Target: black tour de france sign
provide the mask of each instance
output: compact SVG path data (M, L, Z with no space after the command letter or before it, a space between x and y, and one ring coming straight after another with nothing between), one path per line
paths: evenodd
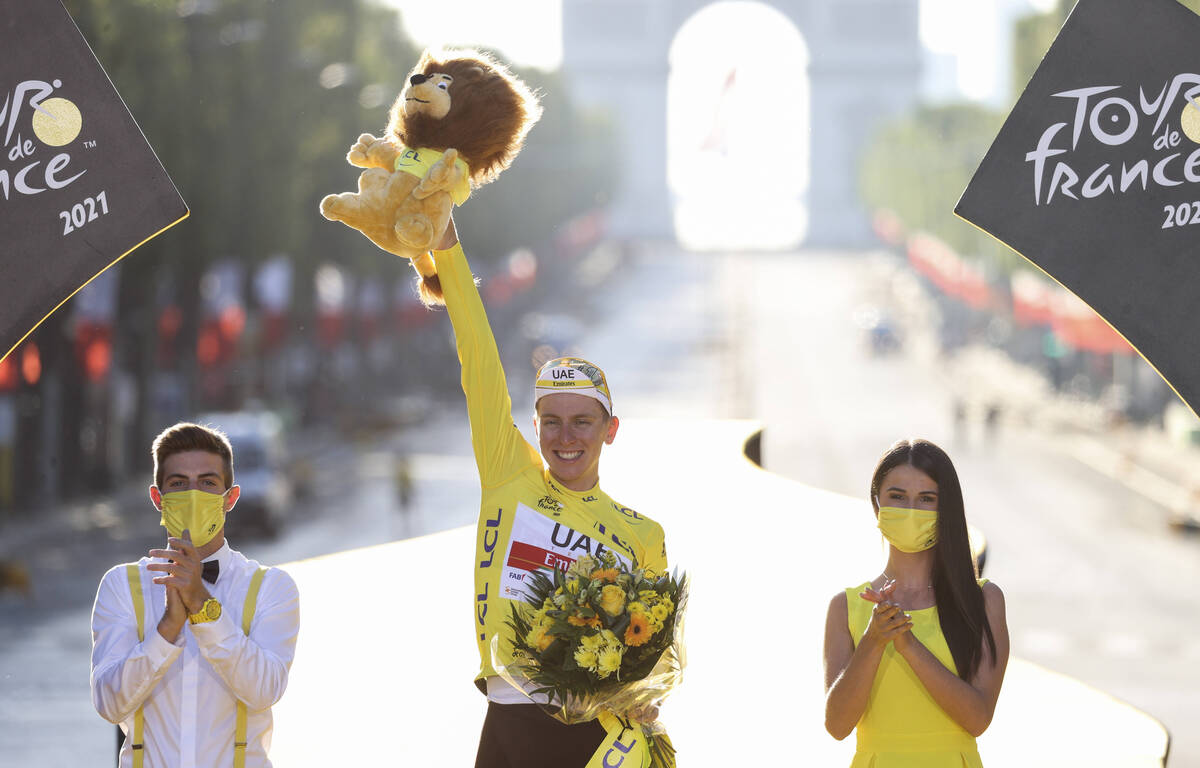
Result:
M1079 0L958 202L954 212L1009 246L1084 300L1146 358L1195 412L1200 404L1200 24L1200 18L1174 0Z
M188 216L188 209L91 50L59 0L0 0L0 360L15 348L28 333L91 279L141 244Z

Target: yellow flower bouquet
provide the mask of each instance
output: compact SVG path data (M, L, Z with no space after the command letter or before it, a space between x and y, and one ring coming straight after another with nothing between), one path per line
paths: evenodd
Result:
M663 726L655 720L639 723L639 718L656 706L680 682L686 659L683 643L683 618L687 595L687 576L649 574L635 565L631 568L606 551L600 557L582 556L566 570L539 570L526 577L526 602L514 603L508 625L512 630L512 663L505 665L498 656L499 638L492 638L493 665L508 682L550 702L542 707L567 724L599 719L611 736L592 761L601 766L609 759L602 754L606 749L626 758L625 766L639 766L631 751L636 747L643 766L675 766L674 752Z

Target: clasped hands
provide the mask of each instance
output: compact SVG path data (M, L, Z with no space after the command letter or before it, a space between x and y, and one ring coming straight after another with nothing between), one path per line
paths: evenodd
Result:
M898 603L891 599L896 586L895 579L887 582L878 590L869 587L859 595L863 598L876 604L863 639L882 649L889 642L893 642L897 651L902 653L916 641L910 631L913 625L911 618Z
M153 582L166 586L166 609L158 627L160 634L170 642L174 642L190 614L199 612L210 595L202 579L203 565L201 558L191 540L189 530L183 530L181 538L171 537L167 539L169 549L153 549L148 552L150 557L164 559L169 562L152 563L147 566L148 570L166 574L154 577Z

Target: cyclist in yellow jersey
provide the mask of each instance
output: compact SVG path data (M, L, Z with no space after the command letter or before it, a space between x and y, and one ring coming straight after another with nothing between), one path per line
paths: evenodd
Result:
M662 573L668 568L662 526L610 498L598 485L602 446L613 443L619 427L603 371L580 358L558 358L541 367L536 381L534 424L540 446L528 444L513 422L511 402L497 347L472 275L451 222L433 257L454 331L481 489L481 509L477 527L473 624L481 662L475 683L490 699L477 754L476 768L584 768L606 735L597 722L567 726L543 713L527 694L498 677L491 661L491 637L500 636L500 654L506 662L512 649L507 624L512 602L523 599L525 579L537 567L567 567L579 557L608 551L624 561Z
M990 724L1002 684L1009 651L1003 594L997 585L978 578L969 547L961 486L949 457L937 446L923 439L895 443L877 464L870 491L880 530L889 543L889 558L881 576L837 593L830 602L825 629L826 729L839 741L857 729L857 748L851 768L982 768L975 740Z

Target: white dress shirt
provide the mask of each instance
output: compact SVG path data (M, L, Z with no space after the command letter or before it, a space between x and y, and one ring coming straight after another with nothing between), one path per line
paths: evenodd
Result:
M237 698L248 706L246 768L267 768L272 731L271 706L283 696L294 654L299 622L299 598L295 583L285 571L271 567L263 577L249 635L242 633L242 614L250 580L259 565L226 544L206 560L218 560L220 569L216 584L205 584L210 594L222 604L222 614L217 621L192 625L186 622L174 644L166 641L156 629L165 609L165 587L151 582L159 573L146 570L148 563L164 561L145 557L138 562L144 603L144 641L138 642L135 616L126 565L115 566L105 574L98 589L92 616L91 686L93 703L100 715L130 734L138 706L144 707L144 768L225 768L233 765ZM132 746L126 737L118 764L123 768L132 765Z

